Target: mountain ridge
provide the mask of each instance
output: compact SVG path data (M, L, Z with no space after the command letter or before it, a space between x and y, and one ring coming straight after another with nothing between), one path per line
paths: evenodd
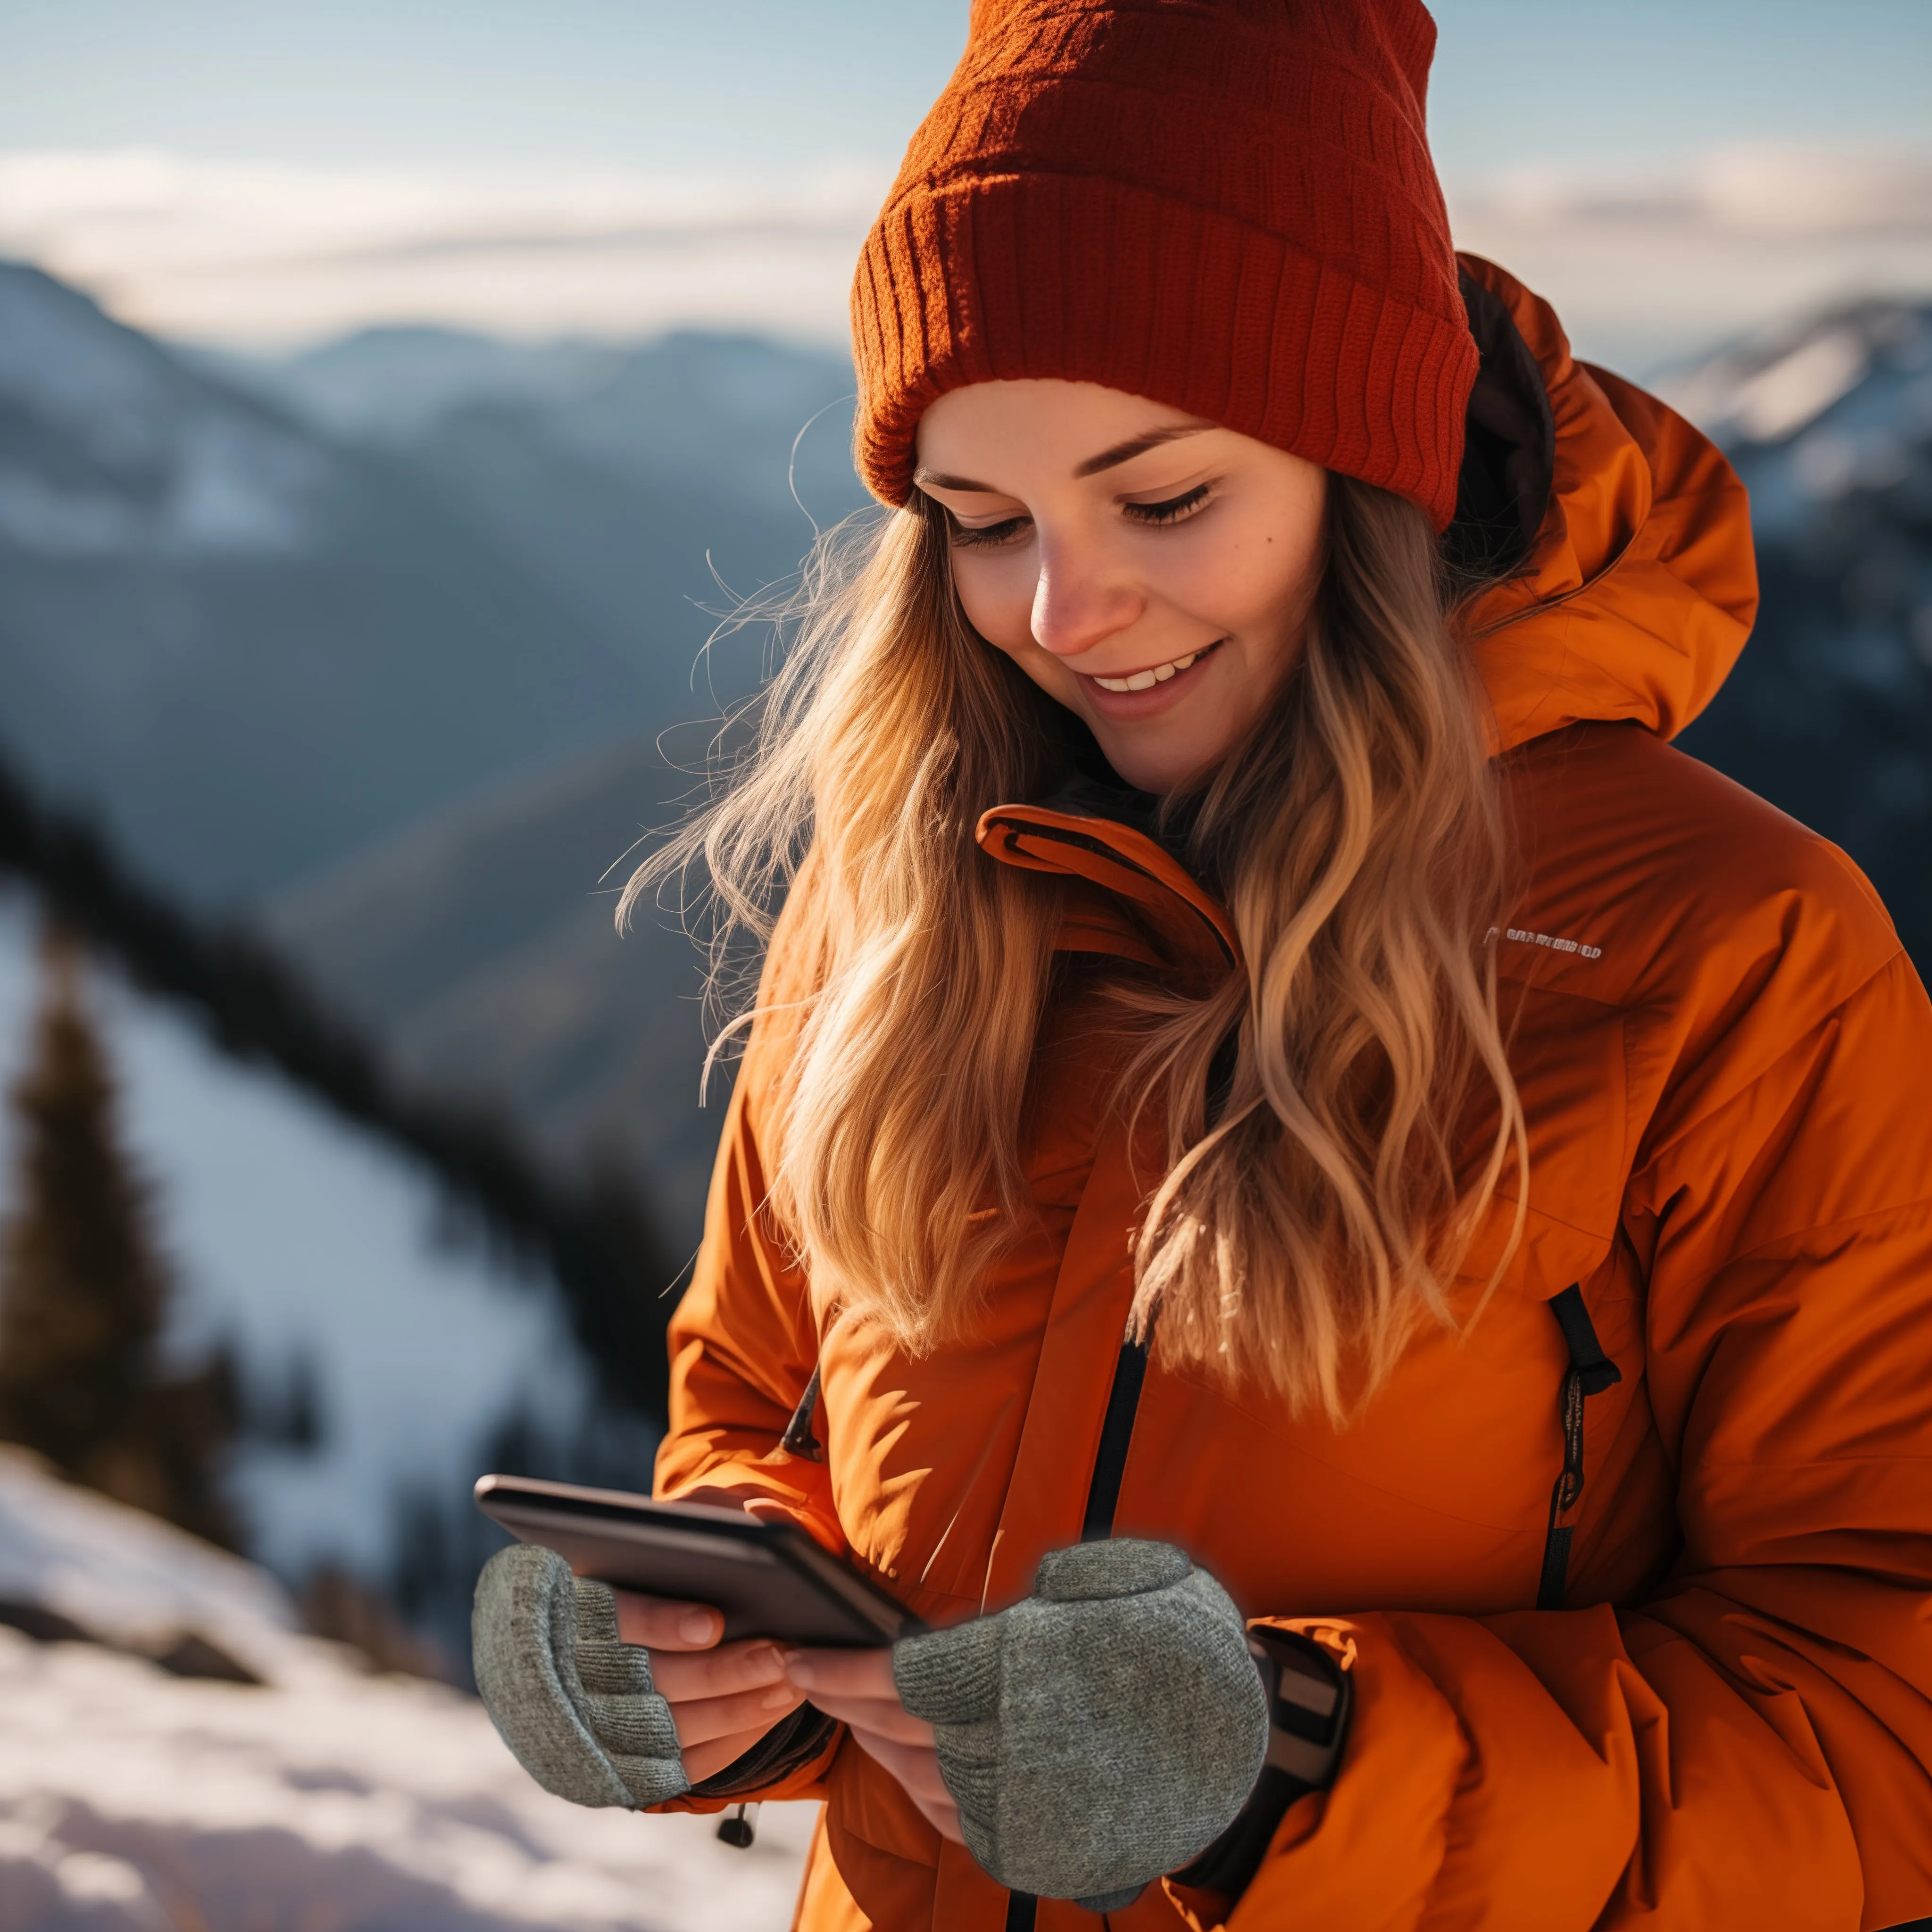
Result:
M46 794L96 815L146 872L204 905L231 908L327 865L451 797L686 716L682 690L712 626L719 570L752 584L790 568L810 538L806 518L769 482L760 500L688 476L620 475L580 432L574 441L494 404L441 420L424 448L355 442L305 422L291 402L234 383L109 318L91 301L31 267L0 264L0 743ZM845 380L836 362L767 348L758 352L814 395ZM768 450L796 435L789 391L752 440Z

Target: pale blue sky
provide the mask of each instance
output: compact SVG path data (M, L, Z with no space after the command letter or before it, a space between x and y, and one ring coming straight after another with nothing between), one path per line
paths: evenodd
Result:
M896 155L958 55L966 14L962 0L331 0L327 6L274 0L10 0L0 14L0 148L157 146L192 155L312 162L593 160L705 171L839 155ZM1449 173L1518 163L1673 156L1730 140L1790 138L1925 140L1932 133L1932 0L1442 0L1432 118L1439 164Z

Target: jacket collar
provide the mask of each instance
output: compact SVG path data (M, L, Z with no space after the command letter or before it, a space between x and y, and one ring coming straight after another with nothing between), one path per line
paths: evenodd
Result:
M982 815L975 835L982 850L1003 862L1076 881L1057 944L1060 950L1106 953L1216 978L1240 960L1240 946L1228 914L1148 831L1110 815L1060 808L1052 805L1012 804L996 807Z

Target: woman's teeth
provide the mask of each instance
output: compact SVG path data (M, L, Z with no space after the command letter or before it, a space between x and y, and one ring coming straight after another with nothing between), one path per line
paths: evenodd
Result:
M1123 679L1096 676L1093 680L1102 688L1113 692L1138 692L1150 688L1157 682L1167 681L1178 673L1190 668L1205 652L1197 650L1158 667L1142 670Z

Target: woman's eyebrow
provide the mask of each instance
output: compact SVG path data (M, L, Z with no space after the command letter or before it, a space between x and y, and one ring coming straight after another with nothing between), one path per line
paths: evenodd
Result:
M1084 478L1118 466L1152 448L1216 427L1212 422L1204 421L1165 426L1131 437L1079 464L1072 473L1077 478ZM984 483L921 467L915 472L914 481L920 488L934 488L968 493L998 495L1007 494Z
M1004 494L993 486L922 467L915 470L913 482L920 488L947 489L964 493Z
M1152 448L1172 441L1205 431L1216 425L1205 420L1161 427L1129 439L1080 464L1072 472L1076 478L1084 478L1118 466Z

